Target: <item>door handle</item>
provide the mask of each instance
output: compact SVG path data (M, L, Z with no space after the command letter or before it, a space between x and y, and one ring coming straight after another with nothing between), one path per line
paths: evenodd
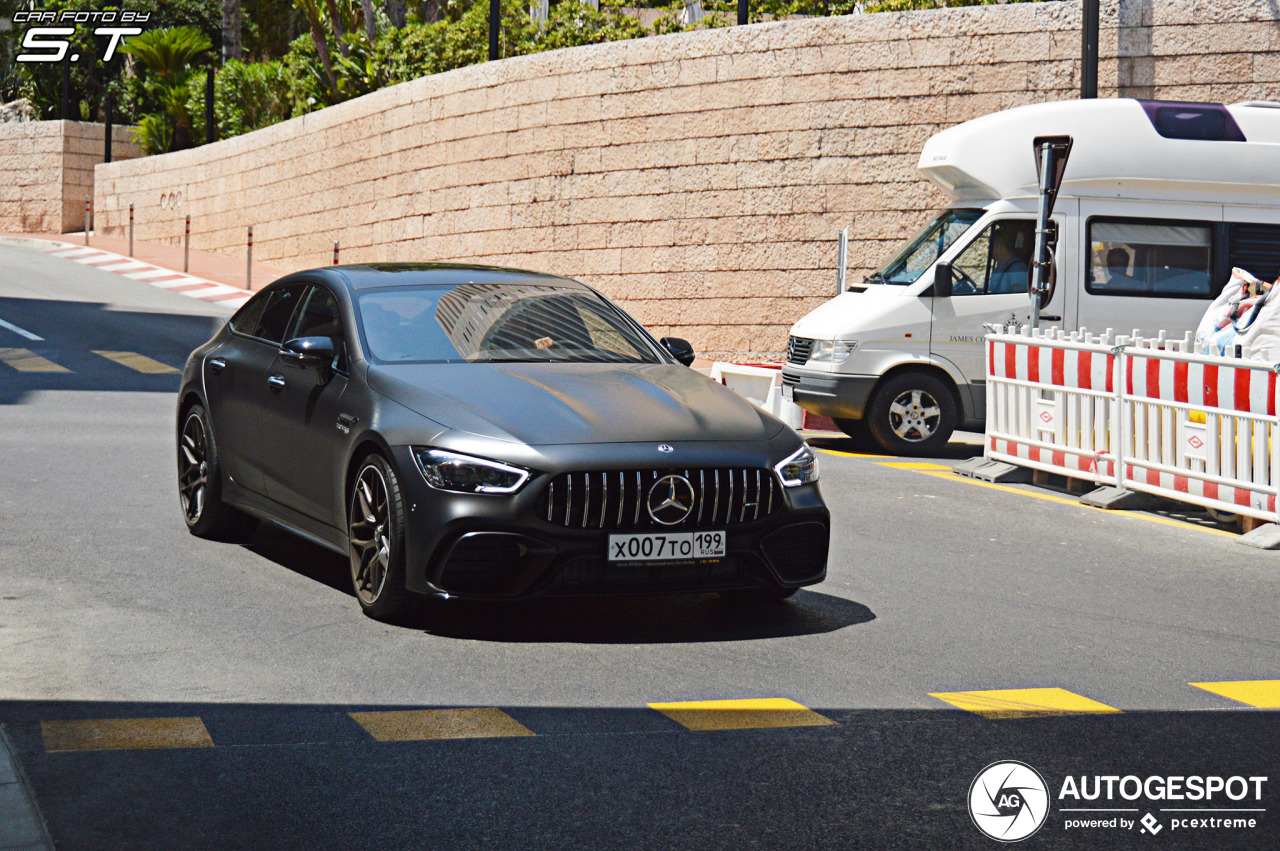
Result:
M221 358L213 358L208 361L208 363L210 370L213 374L219 374L226 368L226 361Z
M272 375L266 380L273 392L277 392L285 388L286 384L285 378L281 375Z
M1061 321L1061 315L1053 315L1041 314L1040 318L1044 320L1051 321Z

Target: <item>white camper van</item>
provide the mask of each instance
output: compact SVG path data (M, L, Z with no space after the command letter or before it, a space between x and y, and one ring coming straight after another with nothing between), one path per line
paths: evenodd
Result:
M850 435L868 431L884 449L899 454L926 454L941 448L956 427L980 428L985 415L985 324L1029 320L1032 305L1028 290L1039 198L1034 139L1070 135L1073 143L1053 212L1053 291L1041 309L1041 325L1153 335L1162 330L1178 338L1195 325L1237 265L1268 281L1280 275L1280 104L1255 102L1227 106L1114 99L1059 102L1020 107L973 120L938 133L926 143L917 168L953 201L873 275L802 318L791 330L783 388L805 410L831 417Z

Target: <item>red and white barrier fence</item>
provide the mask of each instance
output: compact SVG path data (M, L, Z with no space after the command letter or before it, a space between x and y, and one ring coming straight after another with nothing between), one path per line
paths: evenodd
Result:
M1277 494L1280 490L1280 420L1277 416L1277 365L1193 354L1190 334L1179 342L1135 337L1090 336L1085 332L1035 332L1025 329L1020 334L994 333L987 336L987 458L1277 522Z

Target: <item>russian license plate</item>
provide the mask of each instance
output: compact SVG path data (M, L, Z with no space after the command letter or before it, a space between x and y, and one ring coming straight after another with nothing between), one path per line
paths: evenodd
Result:
M792 385L783 383L781 391L782 397L787 400L794 400L794 389Z
M609 562L676 561L723 558L726 552L727 536L724 531L699 531L701 532L609 535Z

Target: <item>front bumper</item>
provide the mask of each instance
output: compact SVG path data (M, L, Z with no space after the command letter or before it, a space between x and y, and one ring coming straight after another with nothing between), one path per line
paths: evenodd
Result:
M769 516L745 522L693 523L663 530L575 528L546 520L544 493L553 476L541 473L514 497L443 493L426 486L405 451L397 460L409 521L405 536L408 590L420 594L475 599L521 599L540 596L562 596L693 593L774 587L794 588L818 583L825 578L831 518L816 484L779 490L781 503ZM607 555L609 535L651 531L693 532L703 530L725 531L728 537L725 558L698 562L609 562Z
M871 394L878 380L878 376L816 374L783 367L782 378L784 384L792 387L795 404L816 415L842 419L862 419Z

